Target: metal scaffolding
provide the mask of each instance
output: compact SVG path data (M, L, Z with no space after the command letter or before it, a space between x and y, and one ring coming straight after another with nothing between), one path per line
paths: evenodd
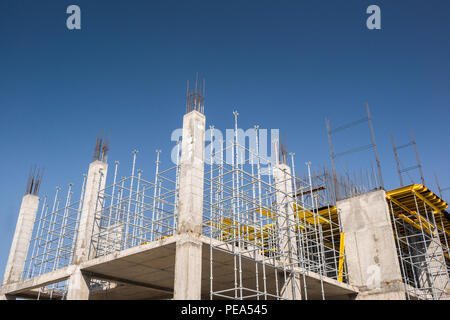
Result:
M247 147L238 130L238 113L234 112L234 136L232 141L214 141L214 126L210 127L211 152L206 155L204 172L202 236L209 240L209 266L204 272L209 274L209 299L327 299L325 283L331 279L344 283L348 282L344 248L345 238L336 204L339 199L353 197L382 187L381 176L373 171L344 177L325 169L313 172L308 161L298 173L294 153L288 154L285 146L277 140L272 141L273 160L261 155L259 126L253 127L256 141ZM96 194L94 219L88 255L89 259L99 257L174 236L177 232L180 180L181 140L176 145L176 164L166 169L161 169L160 150L156 150L154 177L146 180L137 165L138 150L132 151L131 171L129 175L119 178L119 161L115 162L112 182ZM446 203L422 185L413 185L386 192L405 290L409 299L443 299L449 296L450 253L448 243L450 219ZM22 279L28 279L72 265L85 192L87 176L83 175L80 191L76 196L72 184L63 192L58 186L53 199L44 195L35 224ZM45 299L66 299L68 281L62 281L36 289L37 298ZM97 279L90 279L90 290L98 297L107 296L107 291L123 284ZM93 160L105 160L108 152L108 141L101 147L103 141L98 139ZM41 174L37 180L29 180L27 192L39 187ZM357 122L370 121L370 113L367 118ZM374 139L369 148L375 148ZM332 160L336 157L331 148ZM101 176L99 185L105 182Z
M205 166L204 211L203 217L204 234L210 238L210 299L308 299L306 276L315 273L320 280L321 298L325 299L326 293L323 286L323 277L330 277L342 281L346 279L344 266L343 235L336 212L332 212L326 193L318 186L313 185L309 163L308 165L308 180L298 178L295 173L294 154L290 154L291 158L291 168L287 167L286 154L275 158L284 160L273 163L259 154L259 143L257 139L255 151L238 144L237 113L235 113L235 138L228 146L224 146L225 141L221 141L219 149L210 153L210 165ZM228 271L218 268L215 264L216 259L220 259L221 253L233 255L233 264ZM229 164L223 159L227 151L232 153L232 160ZM224 274L231 274L234 279L223 280ZM280 168L285 168L281 175L274 172ZM274 150L278 150L278 142L275 142ZM256 138L259 127L255 126ZM211 132L211 142L213 137L213 126ZM293 292L289 296L286 291Z
M176 165L165 170L160 170L160 150L157 150L156 167L153 181L149 181L142 178L142 170L136 170L136 161L137 151L133 152L131 175L120 179L117 178L119 163L115 162L113 183L100 192L94 223L92 240L90 249L95 257L101 256L165 238L176 234L177 222L179 178L179 156ZM181 143L177 143L178 149Z
M27 259L22 277L22 279L27 279L65 267L72 264L77 232L83 201L86 179L86 175L83 175L83 180L79 200L74 200L73 189L73 185L69 183L66 194L62 195L61 188L57 186L54 198L50 201L47 195L44 198L40 210L40 215L36 220L31 240ZM59 283L53 284L39 290L39 295L47 293L50 298L56 298L64 295L68 284L64 281Z
M432 192L422 185L412 185L387 192L388 203L393 223L393 228L396 241L399 260L406 292L408 299L441 299L450 297L449 258L448 238L449 234L449 214L444 210L447 206L445 202L435 196Z

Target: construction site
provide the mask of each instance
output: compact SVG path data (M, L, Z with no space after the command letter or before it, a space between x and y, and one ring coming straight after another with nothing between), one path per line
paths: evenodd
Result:
M272 141L273 158L267 158L260 153L259 126L254 127L255 143L250 146L241 143L237 111L229 115L235 129L232 142L216 141L211 152L205 153L205 85L196 79L193 90L188 84L181 139L177 144L176 163L167 165L160 160L160 151L156 151L154 172L145 177L139 166L139 152L134 150L125 170L118 162L108 162L109 140L98 136L92 162L78 187L56 188L54 195L39 195L44 170L32 169L21 205L0 292L0 299L75 300L202 299L267 300L444 300L450 297L450 261L448 241L450 234L450 215L442 194L445 188L431 191L425 184L414 136L408 144L397 146L392 142L400 183L400 188L385 190L369 105L363 119L335 128L326 121L332 168L314 171L309 163L296 163L295 150L288 150L279 138ZM358 151L372 151L376 166L359 177L341 176L336 169L336 157ZM369 145L338 153L333 149L333 134L365 122L372 137ZM418 166L402 169L397 150L407 147L415 148ZM403 174L410 170L419 170L422 182L404 185ZM215 128L211 125L209 132L213 141Z

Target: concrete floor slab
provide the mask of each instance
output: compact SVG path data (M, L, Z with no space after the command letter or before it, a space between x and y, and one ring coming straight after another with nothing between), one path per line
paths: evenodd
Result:
M105 280L117 281L121 284L106 294L107 299L156 299L161 298L166 299L170 298L173 291L175 255L177 235L154 243L140 246L92 260L82 265L82 270ZM213 290L217 291L230 289L234 288L234 256L229 252L213 249ZM267 286L266 291L272 294L276 294L280 290L285 275L269 264L263 268L262 264L258 264L258 280L261 291L263 280L263 270L264 268ZM323 278L323 290L327 299L346 299L357 292L356 288L329 278ZM203 243L202 272L202 298L209 298L210 288L210 238L200 237ZM243 285L250 289L256 289L256 269L255 262L251 260L244 254L241 260L241 272ZM309 299L322 299L322 290L320 275L311 272L305 275ZM101 296L105 297L105 293L96 293L91 297L97 300ZM230 290L229 295L234 296L234 290ZM276 278L278 278L278 289L276 287ZM251 291L245 293L250 295Z

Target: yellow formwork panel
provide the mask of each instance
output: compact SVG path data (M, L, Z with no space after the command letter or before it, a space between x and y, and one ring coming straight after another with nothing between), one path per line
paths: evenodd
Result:
M435 211L433 213L437 213L448 208L448 204L443 200L441 199L425 186L420 184L415 184L407 186L385 192L388 198L393 198L402 202L407 206L412 207L410 210L415 210L415 206L414 195L415 195L422 200Z
M411 225L420 230L423 228L427 233L432 234L432 231L435 227L450 236L450 229L448 223L444 224L444 228L439 224L440 220L440 213L444 210L448 208L448 204L437 196L430 190L426 187L420 184L414 184L408 186L392 190L386 192L386 197L406 212L415 217L415 220L410 219L405 216L400 216L400 212L393 212L398 216ZM424 217L417 213L417 209L423 208L423 204L420 205L416 200L418 198L427 204L433 211L437 225L435 226L428 222Z
M303 221L307 221L308 223L313 225L322 224L328 224L331 222L323 216L326 212L328 215L328 210L322 210L317 213L314 213L309 210L305 209L301 206L296 203L293 204L293 209L297 217ZM254 212L258 212L267 217L274 219L275 214L267 208L262 207L260 208L256 208Z
M441 199L425 186L420 184L414 184L386 192L386 198L396 205L399 209L392 208L393 214L415 228L425 232L432 237L435 233L435 228L441 232L440 239L441 243L446 243L446 237L450 236L450 221L444 217L444 210L448 208L448 203ZM433 213L436 226L431 223L416 211ZM448 254L444 252L445 257L450 260L450 258ZM427 210L426 206L433 210ZM407 213L409 217L404 214Z

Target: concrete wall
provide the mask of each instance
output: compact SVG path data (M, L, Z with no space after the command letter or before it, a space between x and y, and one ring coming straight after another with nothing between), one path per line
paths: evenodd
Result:
M32 235L34 224L39 203L39 196L28 194L23 197L20 209L15 231L9 255L8 261L6 266L3 280L3 284L7 284L19 281L23 272L25 263L27 256L29 245Z
M379 190L337 202L337 206L340 213L343 230L345 234L345 252L349 283L359 288L360 292L356 299L405 300L405 294L392 226L385 191Z
M181 150L180 173L180 182L177 233L182 235L182 240L178 241L176 247L174 289L174 299L180 300L187 299L201 299L201 273L202 244L199 240L202 230L203 202L204 155L205 143L205 119L204 115L196 111L192 111L184 116L183 121L182 148Z

